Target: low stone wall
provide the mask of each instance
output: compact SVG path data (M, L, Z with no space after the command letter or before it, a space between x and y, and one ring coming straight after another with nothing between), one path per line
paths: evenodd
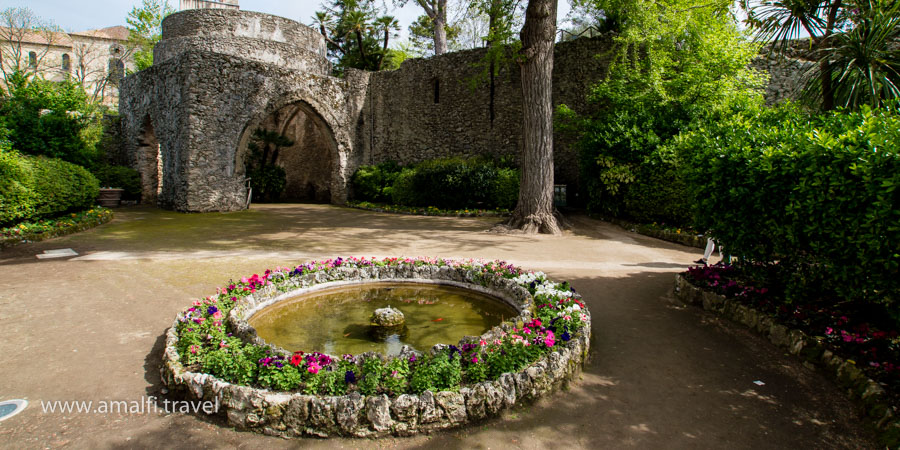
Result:
M836 383L847 390L848 394L863 407L867 415L875 424L885 444L890 448L897 448L900 444L900 419L893 414L886 391L877 383L868 377L853 362L836 355L825 346L823 342L796 329L791 329L777 322L767 314L742 304L738 301L693 285L681 274L676 275L675 295L678 300L684 303L699 306L708 311L715 312L736 323L741 323L757 333L767 338L774 344L803 359L804 365L810 368L819 367L825 369L826 374Z
M232 384L210 375L186 371L176 350L178 319L168 331L161 372L163 383L169 388L197 400L215 401L226 415L229 424L236 427L284 437L308 435L324 437L340 435L358 437L404 436L456 427L497 415L504 409L538 398L564 386L580 372L588 354L590 337L590 321L567 342L561 342L531 365L516 373L504 373L498 379L464 386L457 391L424 392L420 394L405 394L392 398L385 395L366 396L355 392L341 396L324 396L276 391ZM261 309L304 292L349 284L358 284L377 281L438 283L463 287L496 296L512 305L522 313L512 323L530 320L533 299L529 292L511 280L498 276L483 277L477 282L475 273L455 267L426 265L346 268L307 274L279 285L269 285L244 299L230 311L229 318L238 337L264 344L245 320ZM513 325L506 323L483 334L482 339L493 339ZM439 343L431 352L440 351L445 347ZM272 346L274 352L290 353Z

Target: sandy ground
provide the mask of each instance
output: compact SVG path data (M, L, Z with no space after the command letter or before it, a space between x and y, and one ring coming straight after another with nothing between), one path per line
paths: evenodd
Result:
M609 224L573 216L574 228L560 237L501 235L486 232L497 219L464 219L389 215L325 205L255 205L251 211L222 214L180 214L145 208L120 209L111 223L80 234L6 249L0 255L0 400L27 399L31 404L20 414L0 423L0 448L314 447L493 448L877 448L853 405L833 384L752 333L696 309L677 306L671 299L674 275L700 256L701 251L630 233ZM106 400L142 401L150 395L161 397L158 370L164 333L177 313L194 299L210 294L231 279L311 259L348 256L427 256L502 259L569 281L583 295L594 317L591 359L578 383L553 398L511 410L502 417L457 430L418 437L377 440L333 439L287 440L232 430L221 418L192 414L88 414L45 412L41 402L83 400L98 402ZM62 247L76 250L78 257L38 260L34 255Z

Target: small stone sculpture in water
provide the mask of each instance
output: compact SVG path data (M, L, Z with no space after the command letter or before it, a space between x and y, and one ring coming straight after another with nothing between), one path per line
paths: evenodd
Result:
M381 327L397 327L405 324L405 317L401 311L389 306L385 308L376 309L371 318L373 325Z

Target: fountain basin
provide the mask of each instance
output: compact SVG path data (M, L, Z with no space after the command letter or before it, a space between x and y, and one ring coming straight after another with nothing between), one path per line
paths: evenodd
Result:
M354 356L361 366L375 358L387 365L409 358L411 369L421 361L449 357L451 361L464 361L463 382L449 390L437 389L391 391L383 388L366 394L359 379L346 378L348 383L357 383L343 395L308 394L300 390L282 391L228 381L200 370L179 341L186 323L193 324L190 309L179 316L168 333L161 372L163 383L170 389L186 397L218 402L231 426L286 437L306 435L372 437L413 434L451 428L495 415L506 408L544 396L565 385L581 370L589 349L590 315L575 292L561 291L564 287L509 266L497 271L496 262L413 260L388 259L378 263L356 260L333 266L331 262L310 271L303 270L267 272L265 283L241 283L236 289L253 289L252 294L240 297L226 315L229 329L246 342L268 347L271 357L287 362L292 353L263 341L246 320L263 309L297 295L331 288L380 282L403 283L413 282L456 286L491 295L513 306L520 314L474 338L465 338L454 345L439 344L423 354L408 350L395 359L371 352ZM570 307L558 314L579 317L576 327L562 331L557 323L555 344L552 333L540 334L547 347L530 362L512 371L471 380L475 360L467 361L474 354L484 357L489 353L478 353L478 341L506 345L526 328L544 330L537 317L549 320L548 311L557 307L557 301L546 296L557 295L559 305ZM235 293L232 285L219 299ZM481 351L493 351L491 343ZM545 345L534 339L532 345ZM467 347L475 353L463 353ZM342 358L331 355L328 360Z

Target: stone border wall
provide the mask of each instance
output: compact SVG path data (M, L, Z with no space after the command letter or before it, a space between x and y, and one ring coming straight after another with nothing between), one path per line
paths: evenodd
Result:
M405 436L452 428L498 415L504 409L538 398L566 385L581 372L589 351L590 321L568 342L558 342L554 349L520 372L503 374L498 379L464 386L458 391L425 392L421 394L404 394L391 399L386 395L365 396L355 392L342 396L321 396L277 391L237 385L220 380L211 375L186 371L177 350L177 320L167 332L161 376L164 385L192 399L214 401L226 415L229 425L281 437L320 436L381 437L391 435ZM297 290L308 291L312 286L335 287L340 285L382 281L428 282L460 286L497 296L523 312L515 321L530 319L533 299L529 292L511 280L495 276L482 283L477 282L474 273L461 268L425 266L342 268L327 273L317 272L290 279L281 285L271 284L244 299L231 310L229 317L238 328L235 334L253 339L255 331L244 321L261 308L293 296ZM482 338L492 338L511 325L506 323L485 333Z
M867 377L853 362L836 355L825 346L823 342L796 329L791 329L779 323L768 314L742 304L738 301L698 287L690 283L682 274L677 274L675 285L675 298L684 303L701 307L705 310L717 313L734 322L743 324L764 337L774 344L803 359L803 365L809 368L819 367L825 369L825 373L836 383L847 390L848 394L863 407L867 417L873 421L884 443L891 448L897 448L900 443L900 418L896 417L892 411L887 394L880 384Z

